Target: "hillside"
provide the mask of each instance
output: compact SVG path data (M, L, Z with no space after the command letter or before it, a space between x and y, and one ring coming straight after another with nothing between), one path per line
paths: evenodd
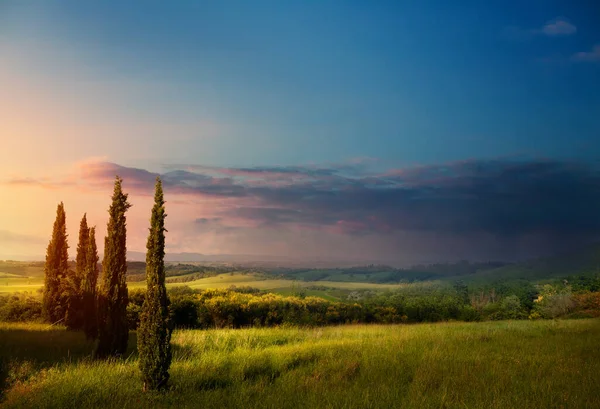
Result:
M389 289L405 283L440 281L453 282L459 280L478 286L497 283L503 281L514 281L541 282L576 276L596 276L600 271L600 244L595 244L574 252L512 264L506 264L498 262L474 263L463 261L456 263L442 263L414 266L410 268L399 269L384 265L376 265L330 268L319 268L251 267L243 265L224 265L194 262L182 263L168 262L166 268L167 281L170 286L188 285L194 288L223 288L231 285L248 286L284 293L292 293L301 287L312 295L333 297L332 289ZM43 283L44 262L0 261L0 292L7 293L18 291L36 291ZM145 263L131 260L128 264L128 280L132 289L143 286L145 279Z
M537 259L519 263L504 266L480 272L471 278L478 281L497 280L516 280L520 279L532 281L539 281L581 275L592 275L600 273L600 244L594 244L577 251L562 254L551 257Z

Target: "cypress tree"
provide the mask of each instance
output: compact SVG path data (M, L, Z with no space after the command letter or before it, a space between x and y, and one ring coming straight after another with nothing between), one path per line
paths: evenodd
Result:
M127 266L126 261L126 220L125 213L131 206L127 201L128 195L122 192L122 179L117 176L115 182L111 205L109 209L109 220L107 226L107 234L105 241L104 257L102 265L102 282L99 290L98 305L98 341L95 353L97 357L120 356L126 352L128 340L128 322L127 317L128 291L126 281Z
M45 321L55 323L64 320L67 304L67 300L64 293L64 283L68 274L68 247L66 229L66 215L62 201L57 207L56 218L53 227L52 237L47 248L46 258L44 271L45 275L42 310L42 315Z
M96 300L97 296L98 264L99 260L95 236L95 227L90 227L89 232L88 243L87 243L84 274L82 282L82 286L83 294L82 298L83 314L83 329L88 339L94 339L98 336L97 322L98 318L97 313L97 304Z
M151 389L165 389L169 378L168 370L171 362L171 347L170 343L172 327L169 317L169 301L166 293L164 260L165 250L165 209L161 179L157 177L155 189L155 201L151 215L151 224L147 242L146 271L147 291L142 310L138 332L138 342L139 364L144 384L144 390Z
M87 266L87 256L89 236L89 230L85 213L80 223L79 236L76 258L76 268L73 274L69 274L68 284L66 289L68 300L67 310L65 318L65 325L71 329L81 329L83 326L83 291L82 284Z

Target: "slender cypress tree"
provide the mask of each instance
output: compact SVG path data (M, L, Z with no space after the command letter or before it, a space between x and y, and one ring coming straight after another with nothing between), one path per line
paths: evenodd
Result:
M147 242L146 267L147 292L140 318L140 325L138 331L138 342L139 364L144 384L144 390L150 389L154 390L166 388L169 377L168 371L172 358L170 341L172 329L169 317L169 300L166 293L164 260L165 250L165 209L161 179L157 177L155 189L155 201L151 215L149 234Z
M127 201L128 195L122 192L122 179L117 176L115 181L114 192L112 198L112 203L109 209L109 218L105 240L104 258L102 265L102 283L99 290L98 305L98 341L95 353L97 357L120 356L126 352L128 340L128 325L126 309L128 302L128 291L126 281L127 266L126 261L126 220L125 213L131 206Z
M91 227L89 230L88 244L86 250L86 264L82 284L83 295L82 299L83 309L83 329L88 339L95 339L98 334L98 328L97 301L96 303L97 294L98 266L99 260L95 236L95 227Z
M83 290L82 285L87 265L87 255L89 236L89 230L85 213L80 223L79 236L76 258L76 270L69 275L68 284L66 289L68 301L67 310L65 318L65 325L71 329L79 329L83 328Z
M68 274L68 247L66 229L66 215L62 201L57 207L56 218L53 227L52 237L47 248L45 267L45 279L43 296L42 313L43 317L47 322L56 323L64 319L67 305L67 300L64 293L64 283Z

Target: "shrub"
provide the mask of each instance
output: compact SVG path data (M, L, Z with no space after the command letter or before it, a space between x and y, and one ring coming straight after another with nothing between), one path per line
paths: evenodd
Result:
M15 322L36 321L41 319L42 311L42 304L39 298L31 296L17 294L15 295L0 297L0 321Z
M576 305L569 286L553 286L548 284L543 286L533 308L532 313L536 313L543 318L554 318L565 315L572 311Z
M464 305L466 306L463 306L460 312L458 319L462 321L471 322L480 321L481 319L481 314L473 306L469 305Z

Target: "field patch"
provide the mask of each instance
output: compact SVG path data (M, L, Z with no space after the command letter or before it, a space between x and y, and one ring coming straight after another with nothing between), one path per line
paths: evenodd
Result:
M410 284L382 284L359 282L310 281L296 281L284 279L274 279L266 277L262 275L252 274L225 273L219 275L186 282L167 282L167 288L179 286L188 286L194 289L223 288L227 288L233 285L238 286L247 286L257 288L263 290L271 290L278 289L283 291L285 289L304 288L314 286L322 286L334 289L345 289L349 290L362 289L377 289L382 290L406 287ZM130 289L139 288L145 288L146 282L131 282L127 284Z
M42 288L43 284L43 278L39 277L29 278L30 277L13 276L0 276L0 293L5 295L11 293L15 293L19 292L36 293Z

